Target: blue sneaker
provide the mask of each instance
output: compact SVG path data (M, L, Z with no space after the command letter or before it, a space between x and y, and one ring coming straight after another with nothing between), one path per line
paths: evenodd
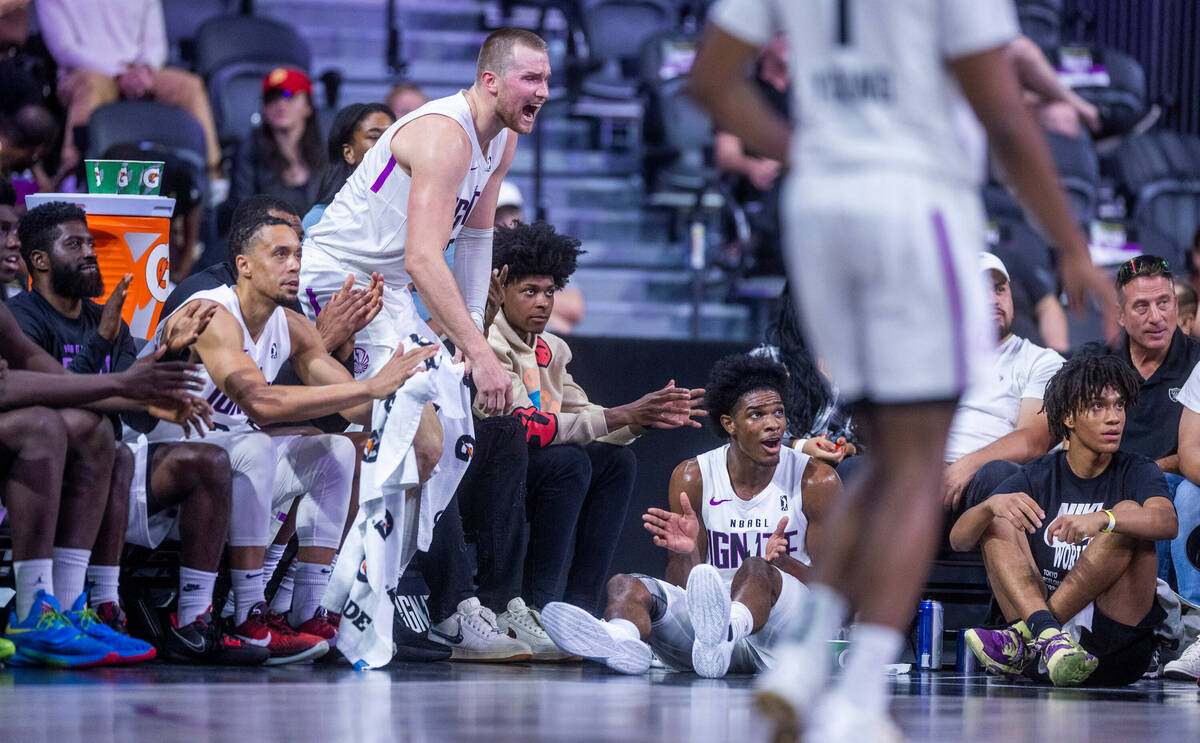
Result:
M14 622L15 616L11 614L4 636L16 646L16 654L7 662L13 666L44 666L64 668L80 668L104 664L117 659L117 654L111 647L84 635L63 615L55 599L43 591L38 591L29 614L23 621Z
M130 636L124 631L125 615L116 604L111 602L101 605L104 611L102 615L87 605L85 593L81 593L70 611L66 612L67 619L81 632L88 637L108 646L116 653L117 657L109 662L122 664L152 660L156 654L154 646L142 640Z

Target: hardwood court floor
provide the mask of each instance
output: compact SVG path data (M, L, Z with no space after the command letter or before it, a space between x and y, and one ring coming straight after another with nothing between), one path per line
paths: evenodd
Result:
M139 667L71 672L0 669L0 741L126 743L145 741L206 741L234 743L266 741L445 742L606 741L730 741L746 743L766 740L766 728L753 714L748 676L715 681L655 670L647 677L620 677L592 664L495 666L443 663L398 665L385 671L363 672L317 666L264 669L196 669L154 664ZM1200 741L1200 688L1193 684L1143 681L1121 690L1057 690L943 672L898 677L893 683L893 712L912 741L1088 742Z

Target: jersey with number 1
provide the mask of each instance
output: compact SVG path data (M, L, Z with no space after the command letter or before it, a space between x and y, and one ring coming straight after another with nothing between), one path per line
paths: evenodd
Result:
M421 116L440 115L453 121L463 128L470 140L471 154L469 169L459 185L456 205L452 216L450 240L455 238L469 217L490 177L501 162L508 136L507 127L494 137L485 153L479 143L471 111L464 92L431 101L392 124L369 150L324 213L320 221L307 232L304 250L323 254L364 278L372 272L381 272L389 286L406 287L411 280L404 267L410 178L392 156L391 143L397 131Z
M776 33L783 32L788 44L795 129L790 152L793 172L804 178L867 168L924 172L932 177L972 186L980 179L978 165L956 123L966 102L946 63L1005 45L1019 34L1011 0L720 0L708 14L711 21L729 34L760 47Z

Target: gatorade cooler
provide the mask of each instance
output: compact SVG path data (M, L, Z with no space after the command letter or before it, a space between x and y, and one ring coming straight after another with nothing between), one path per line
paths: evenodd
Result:
M100 272L104 280L105 294L95 300L102 304L126 273L133 273L133 278L128 289L122 315L135 337L150 338L158 323L160 309L169 292L169 245L170 219L173 214L175 199L157 196L101 194L70 194L40 193L27 196L26 203L29 209L52 201L64 201L75 204L86 212L88 227L94 237Z

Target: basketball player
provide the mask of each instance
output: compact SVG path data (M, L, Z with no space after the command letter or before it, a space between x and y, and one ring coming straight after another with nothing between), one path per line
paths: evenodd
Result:
M603 663L622 673L643 673L649 668L652 651L672 667L720 679L727 672L754 673L772 665L772 645L792 630L810 571L809 551L828 507L841 485L832 467L780 443L787 423L784 406L787 372L780 363L740 354L720 360L711 371L705 402L717 433L729 443L679 464L670 479L669 511L652 507L642 518L656 545L670 550L665 581L642 575L617 575L609 581L606 621L597 620L585 609L561 602L548 603L541 616L545 630L562 650Z
M487 416L501 414L511 402L511 384L481 330L490 279L492 228L500 185L513 159L518 134L529 134L548 94L549 64L544 40L525 29L503 28L489 35L480 49L474 86L455 95L429 102L395 122L372 147L307 237L301 278L305 311L314 317L351 272L359 286L366 286L375 270L385 275L384 310L356 336L355 371L359 378L373 377L405 337L415 334L431 339L436 337L415 312L408 286L414 284L437 325L465 358L478 392L477 404ZM421 426L424 435L437 430L432 405L425 405ZM453 274L442 256L451 240L456 244Z
M256 432L256 426L314 418L337 412L351 421L369 424L373 400L387 398L433 354L432 346L393 356L371 380L357 381L327 353L315 326L301 315L279 305L296 297L300 267L300 240L287 221L261 214L236 226L229 240L229 261L238 271L238 284L197 292L160 324L159 337L171 337L175 324L196 301L217 304L216 312L191 348L204 367L204 397L212 401L214 425L227 435L213 434L206 441L233 448L245 440L267 445L266 455L229 451L235 472L267 462L269 472L252 476L253 488L241 498L235 491L230 543L237 638L271 648L270 664L301 661L322 655L335 635L331 623L317 611L329 573L329 565L340 542L350 498L355 452L349 438L332 435L271 435ZM296 524L300 539L299 564L291 624L269 608L263 599L262 569L271 513L288 512L291 502L301 496ZM272 385L281 366L288 360L306 386ZM171 434L160 424L153 433L158 437ZM300 572L313 573L314 580L300 581Z
M1025 107L1005 46L1019 34L1010 0L811 0L722 0L710 11L710 26L690 75L695 96L720 125L765 157L791 163L784 199L785 259L811 339L847 399L860 402L856 418L872 448L871 465L838 506L807 601L801 631L761 681L760 706L776 721L780 739L794 739L811 704L810 740L892 740L900 736L887 714L886 678L881 668L898 656L940 532L940 461L955 402L977 369L989 335L976 254L984 239L977 189L978 166L953 123L967 99L985 129L1006 177L1055 245L1067 294L1078 309L1089 294L1107 311L1116 305L1112 290L1090 262L1086 239L1073 218L1038 126ZM780 31L790 43L794 98L792 110L799 112L795 135L741 76L747 62ZM848 663L836 687L826 689L829 665L825 645L854 609L857 614Z

